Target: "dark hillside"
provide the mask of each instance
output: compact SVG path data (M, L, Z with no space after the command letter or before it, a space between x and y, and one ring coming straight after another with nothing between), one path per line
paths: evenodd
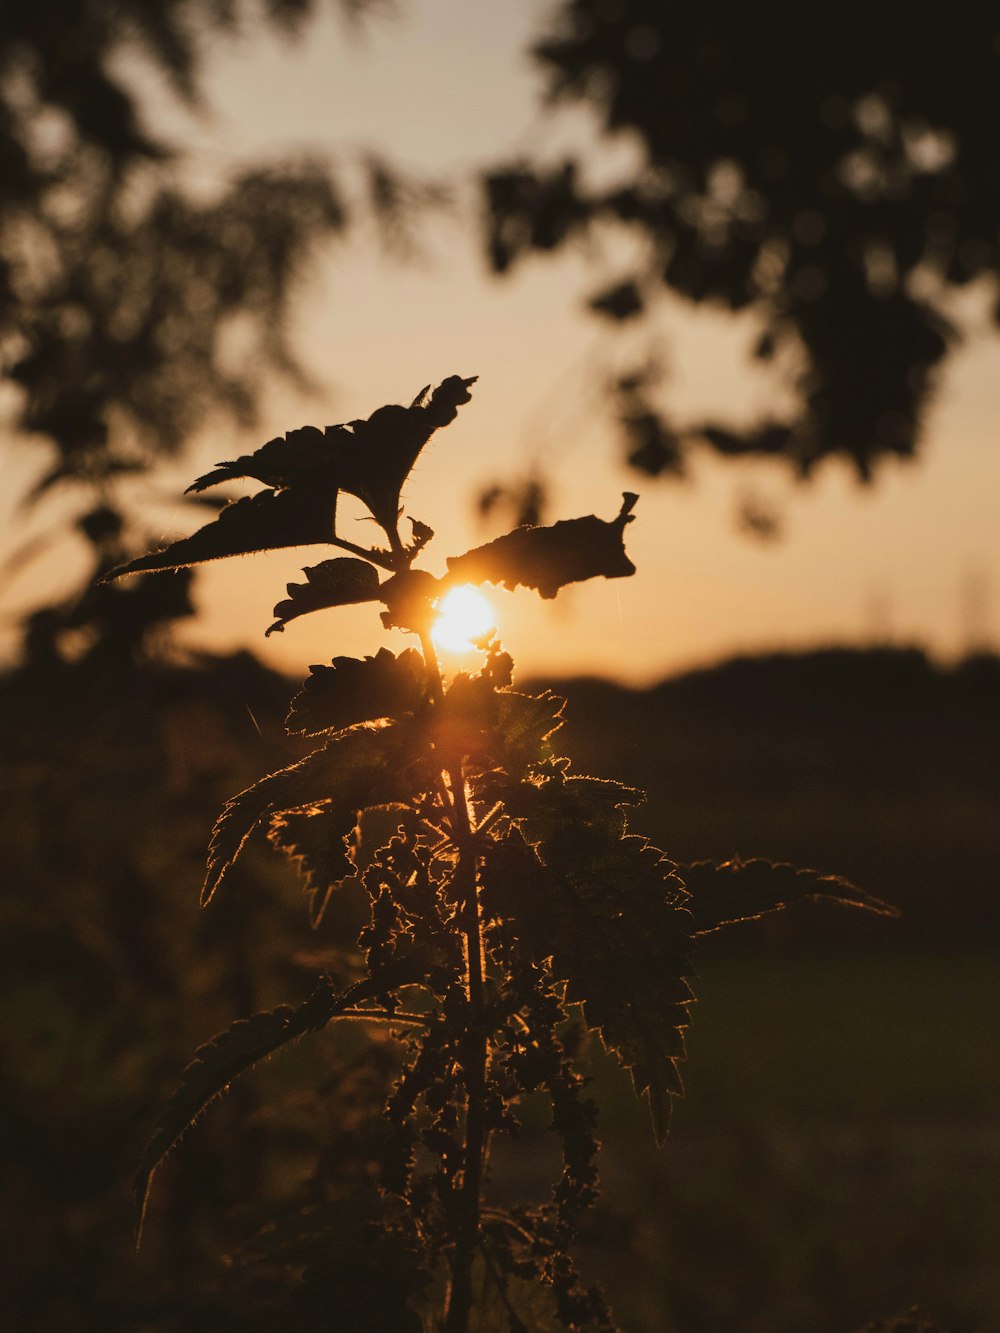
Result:
M909 936L979 935L1000 925L1000 661L985 655L944 670L916 649L827 650L736 659L637 691L594 679L541 682L569 699L561 743L580 770L606 774L646 788L650 802L632 820L678 860L764 855L836 871L905 909L903 925L843 918L836 931L901 930ZM838 917L824 911L824 926Z

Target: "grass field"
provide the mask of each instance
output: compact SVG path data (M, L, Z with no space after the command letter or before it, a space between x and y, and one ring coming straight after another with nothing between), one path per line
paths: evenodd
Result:
M686 1074L687 1096L677 1105L672 1133L663 1151L653 1147L645 1115L617 1070L604 1058L595 1059L595 1087L603 1109L605 1195L582 1258L585 1271L600 1276L628 1333L842 1333L919 1303L955 1333L1000 1329L1000 955L830 951L797 957L765 934L756 948L745 939L738 954L703 952ZM529 1140L513 1153L526 1177L547 1157L540 1142L532 1153Z

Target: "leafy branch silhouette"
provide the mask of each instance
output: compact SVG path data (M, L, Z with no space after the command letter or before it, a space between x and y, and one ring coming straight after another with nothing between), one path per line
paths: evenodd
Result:
M443 579L413 566L433 533L413 519L409 544L399 534L401 490L422 448L470 399L475 378L452 375L403 406L384 405L365 420L326 428L303 427L197 479L194 492L234 478L254 478L268 489L228 506L195 534L120 567L106 577L172 569L235 554L315 542L351 552L313 565L276 606L270 632L319 609L368 602L383 606L382 621L414 635L420 647L315 665L287 715L287 731L318 742L309 753L230 799L214 827L202 900L209 904L258 829L293 862L305 881L313 925L347 884L365 895L371 915L357 939L356 982L342 987L321 973L308 1000L241 1019L198 1051L154 1129L135 1182L141 1227L156 1167L213 1100L255 1063L341 1019L382 1027L398 1051L397 1078L386 1090L376 1209L358 1207L352 1264L342 1263L343 1200L310 1212L284 1261L290 1284L268 1313L273 1326L292 1327L303 1310L322 1311L340 1327L469 1330L479 1285L492 1286L511 1330L528 1328L525 1290L545 1292L549 1321L572 1330L613 1330L616 1323L600 1291L583 1283L570 1254L583 1217L597 1195L597 1115L580 1068L580 1022L630 1074L637 1095L647 1100L657 1141L667 1135L689 1020L691 956L700 935L817 894L881 913L893 910L835 877L760 860L679 867L627 826L626 812L643 798L634 788L572 773L553 748L564 701L513 689L511 659L494 637L484 644L481 669L444 677L430 636L438 602L449 588L468 581L523 585L551 598L568 583L634 575L623 541L637 497L629 493L610 522L591 515L544 526L522 526L483 547L449 558ZM562 1152L562 1170L548 1200L501 1208L488 1191L490 1141L518 1134L520 1104L539 1091L547 1097ZM336 534L336 505L341 490L362 500L386 537L385 547L361 548Z

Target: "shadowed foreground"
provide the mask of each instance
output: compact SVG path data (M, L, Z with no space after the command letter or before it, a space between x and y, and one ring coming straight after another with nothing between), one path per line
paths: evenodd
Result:
M597 1059L596 1085L603 1107L605 1196L587 1236L586 1265L604 1281L624 1328L640 1332L849 1330L918 1302L956 1333L996 1327L1000 1306L994 1260L1000 1238L1000 1142L996 1130L1000 1044L995 1022L997 820L1000 662L986 658L940 674L917 653L833 653L738 661L637 694L600 682L570 682L564 745L579 766L645 784L651 799L632 821L684 858L763 854L837 871L905 908L900 923L809 905L733 931L726 952L703 950L683 1101L664 1152L653 1150L645 1118L613 1068ZM13 1274L6 1297L16 1329L167 1333L245 1325L256 1291L218 1262L254 1224L276 1214L320 1142L332 1165L377 1129L378 1108L351 1034L323 1039L331 1076L316 1088L315 1057L294 1051L257 1071L212 1109L165 1168L143 1255L132 1257L129 1180L154 1115L193 1047L233 1018L307 987L317 957L355 927L356 903L337 903L319 935L304 929L297 887L267 855L251 856L233 893L201 915L196 908L205 842L220 801L264 765L290 757L279 728L290 689L244 657L116 672L108 662L62 664L6 677L1 687L8 859L3 915L4 1127L8 1206L3 1241ZM529 1119L521 1143L497 1152L497 1182L549 1178L553 1138Z

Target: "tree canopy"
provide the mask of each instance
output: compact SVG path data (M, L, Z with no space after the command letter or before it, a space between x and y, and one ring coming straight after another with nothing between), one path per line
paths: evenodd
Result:
M996 278L1000 262L1000 172L996 150L1000 24L987 10L955 19L889 6L811 7L779 12L729 3L708 7L639 0L559 0L547 35L533 48L549 105L589 107L600 127L600 142L554 163L537 154L502 164L485 174L487 244L493 269L502 274L531 254L557 253L599 226L610 226L637 242L638 263L588 302L596 316L639 327L666 292L731 311L753 311L761 325L755 356L779 364L794 388L797 409L790 418L775 414L739 430L712 420L679 425L662 406L641 363L612 386L631 464L650 475L679 473L692 446L705 444L721 454L778 456L806 476L824 459L841 455L867 481L883 459L914 454L939 370L957 340L946 314L948 296L975 279ZM635 170L609 187L594 184L593 157L601 145L625 139L638 149Z

